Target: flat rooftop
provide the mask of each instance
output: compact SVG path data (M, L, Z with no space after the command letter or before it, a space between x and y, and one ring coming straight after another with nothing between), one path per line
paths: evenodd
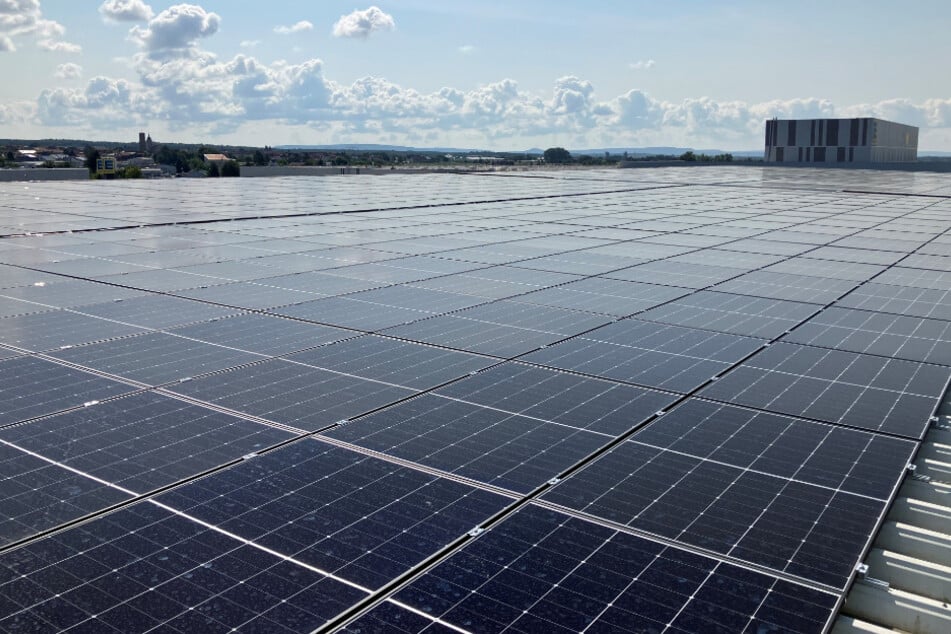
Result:
M0 183L0 631L140 632L493 631L828 632L918 450L951 379L951 178L942 174L711 166L694 168L147 181Z

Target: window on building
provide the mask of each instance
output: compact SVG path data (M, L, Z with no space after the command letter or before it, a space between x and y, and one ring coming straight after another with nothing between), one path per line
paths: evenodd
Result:
M776 162L784 162L784 150L785 148L781 146L777 146L779 147L776 147Z
M850 146L849 151L849 162L854 162L854 152L855 148Z
M801 162L803 161L803 147L800 146L798 149L798 161Z
M849 146L853 147L858 145L860 128L860 120L857 118L851 120L850 125Z
M825 162L826 147L814 147L814 162Z
M812 159L812 148L806 148L806 162L810 162Z
M869 121L867 118L862 120L863 125L862 126L862 137L861 146L867 146L867 137Z
M797 145L796 140L797 120L791 120L787 122L787 146L793 146Z
M837 162L845 162L846 154L846 148L841 146L837 148L837 159L836 157Z
M827 124L826 146L834 147L838 145L838 127L839 122L836 120L829 120Z
M809 146L816 146L816 124L817 124L816 120L811 121L810 135L810 139Z

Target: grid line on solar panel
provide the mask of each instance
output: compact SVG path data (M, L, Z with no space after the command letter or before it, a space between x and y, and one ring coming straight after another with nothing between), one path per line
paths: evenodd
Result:
M946 390L951 372L947 367L788 343L777 343L751 358L700 391L700 396L742 405L917 439L922 437L939 400Z
M781 580L535 506L523 508L353 622L343 631L356 632L388 628L396 623L405 632L433 631L430 622L417 617L420 612L462 631L564 632L575 631L626 631L632 624L655 631L756 632L782 627L784 631L808 633L821 630L832 616L836 597ZM406 605L417 609L418 613L407 612Z

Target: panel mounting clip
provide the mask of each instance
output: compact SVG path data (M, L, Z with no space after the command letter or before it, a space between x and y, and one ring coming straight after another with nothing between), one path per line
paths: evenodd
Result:
M472 529L466 534L470 537L476 537L481 534L485 530L481 527L476 527Z
M553 486L557 484L562 480L558 477L554 477L547 482L547 484Z

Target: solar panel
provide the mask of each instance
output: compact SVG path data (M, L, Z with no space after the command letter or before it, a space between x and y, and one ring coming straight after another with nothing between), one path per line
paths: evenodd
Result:
M261 356L246 352L162 333L153 332L139 335L50 352L51 356L95 370L152 385L158 385L260 360Z
M682 392L690 391L717 375L762 345L762 340L633 320L625 320L524 356L522 360L548 366L658 388Z
M312 431L367 412L416 393L411 389L281 360L271 360L207 376L169 387L173 392L304 430Z
M562 632L604 632L629 631L633 623L643 631L702 632L755 632L760 631L817 632L829 621L835 602L834 595L824 593L549 510L529 505L352 624L345 632L367 632L397 626L404 632L439 631L440 622L465 631Z
M821 312L783 338L786 341L836 349L946 365L951 365L951 322L832 307Z
M132 386L31 356L21 356L0 361L0 427L76 407L81 407L86 403L136 391Z
M948 189L940 178L918 173L914 182L885 173L719 166L715 168L513 172L477 175L396 173L380 178L165 180L114 185L64 182L0 186L0 481L0 631L316 631L619 631L714 632L825 631L898 489L951 375L947 218L934 198L851 193L846 188L930 194Z
M779 343L758 354L700 392L703 396L768 410L920 439L947 385L951 371L946 367L794 344Z

